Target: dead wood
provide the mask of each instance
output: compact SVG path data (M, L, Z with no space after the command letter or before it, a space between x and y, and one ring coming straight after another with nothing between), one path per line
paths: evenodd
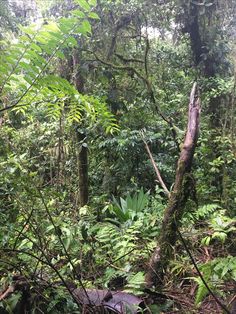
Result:
M159 243L154 252L150 260L148 270L146 276L146 283L147 287L156 286L162 286L165 272L173 253L173 248L177 239L177 229L183 213L185 205L190 194L192 187L191 168L195 149L197 142L199 125L200 107L200 102L197 84L194 83L191 91L189 105L188 122L186 134L178 162L177 167L174 186L173 190L170 195L169 201L166 209L164 213L164 217L160 234Z

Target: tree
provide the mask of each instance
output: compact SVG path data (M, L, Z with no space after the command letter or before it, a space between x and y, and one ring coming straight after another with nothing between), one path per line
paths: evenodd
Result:
M35 35L31 36L34 29L33 27L25 29L24 30L28 37L22 37L23 43L17 44L11 53L15 53L19 60L12 60L12 64L6 62L2 74L6 76L2 86L2 98L3 100L6 86L12 84L12 77L17 74L13 80L19 80L19 90L22 90L22 94L14 104L6 104L2 111L13 108L15 109L20 107L20 111L24 111L31 101L36 99L36 103L42 101L47 101L49 106L51 106L50 111L56 118L62 109L59 104L62 98L64 103L66 98L73 98L72 102L75 102L76 97L83 93L83 88L78 77L77 70L79 66L76 62L76 52L74 52L72 73L74 73L74 82L78 92L74 89L66 82L55 76L53 78L54 82L53 84L50 77L44 77L44 72L50 65L50 63L58 57L63 59L64 55L60 50L67 47L73 49L78 43L72 35L78 30L78 32L85 35L91 32L91 27L83 12L79 10L73 10L72 17L65 19L61 19L58 24L54 23L44 25ZM88 200L87 150L86 143L83 143L84 137L83 133L78 132L78 141L81 148L79 155L80 162L79 171L79 180L81 194L80 199L81 205L85 205ZM69 117L70 121L74 120L78 122L78 120L81 116L80 112L84 110L85 104L81 103L76 106L73 105ZM102 121L104 115L115 126L111 117L105 109L105 106L101 105L102 110L95 108L90 113L93 117L99 116ZM23 76L26 84L22 84L22 79L20 67L24 68ZM25 45L23 53L20 54L18 50L20 45ZM48 60L42 57L42 51L50 55ZM91 9L87 3L84 7L85 12ZM58 98L51 103L49 98L53 99L57 92ZM79 25L76 18L78 14L82 21ZM58 88L62 88L64 92L63 96ZM91 18L98 17L91 13ZM9 58L9 53L7 53L5 58ZM95 104L92 98L89 100ZM95 106L99 106L98 101ZM48 88L50 83L50 91ZM107 123L104 120L104 125Z
M207 101L207 113L210 125L211 133L211 138L209 139L211 143L211 160L217 160L220 156L220 145L215 139L222 136L223 128L224 124L229 124L229 121L223 123L226 112L230 110L231 106L231 102L227 99L232 90L227 90L227 82L232 74L227 56L229 52L228 44L224 37L229 36L230 31L226 32L225 29L230 29L233 18L233 12L236 8L230 0L225 2L220 2L202 3L194 2L187 4L182 2L183 13L184 15L183 20L185 31L189 34L192 52L193 54L195 67L199 69L199 78L208 84L203 89L205 93L209 93L210 95ZM210 183L215 190L217 197L224 195L224 168L222 163L218 175L213 177ZM226 14L222 14L222 5L227 6ZM225 88L220 86L222 82L221 80L225 80Z
M11 10L11 6L8 0L4 1L3 0L0 4L0 23L1 39L5 38L4 37L4 34L9 31L16 31L16 18L13 11Z
M170 195L167 207L165 210L159 242L160 246L156 248L151 258L148 271L146 277L146 282L148 287L156 286L160 287L163 283L163 279L170 260L172 256L172 251L177 239L178 234L178 230L185 206L189 196L194 188L194 184L191 172L193 157L197 142L199 126L200 102L199 94L196 83L194 83L190 96L188 119L188 124L185 138L177 165L176 175L173 190Z

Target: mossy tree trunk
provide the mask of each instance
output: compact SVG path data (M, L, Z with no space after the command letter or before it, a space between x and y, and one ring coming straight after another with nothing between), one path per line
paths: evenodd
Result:
M146 283L147 287L160 286L163 284L163 278L169 262L172 256L173 248L177 239L177 228L180 223L184 208L193 186L191 176L191 167L198 136L200 109L200 100L199 98L197 84L194 83L190 96L188 120L188 124L185 138L180 155L177 166L175 181L173 190L170 195L167 207L164 213L164 217L158 245L155 250L149 262L149 268L146 275Z
M202 77L209 80L207 86L202 86L204 92L208 92L218 90L217 77L223 78L231 74L227 58L226 59L228 49L223 39L223 35L225 36L222 18L219 14L219 8L217 2L212 2L212 6L208 7L205 13L201 14L202 7L197 2L191 1L188 4L185 0L184 5L184 12L185 18L184 20L185 28L189 36L195 67L200 70L199 73ZM211 153L208 157L212 160L217 160L221 155L221 149L220 144L216 142L216 138L222 136L223 117L225 116L225 112L231 110L231 103L227 99L225 93L211 96L206 110L209 120L209 124L210 136L209 140ZM216 199L222 198L224 191L224 166L223 164L217 168L219 168L219 172L211 178L210 184ZM219 52L219 45L222 45L220 54Z

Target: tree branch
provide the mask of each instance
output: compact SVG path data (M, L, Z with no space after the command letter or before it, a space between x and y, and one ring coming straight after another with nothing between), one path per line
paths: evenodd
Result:
M145 148L148 154L154 169L156 173L157 178L160 184L168 198L169 198L170 194L170 193L164 182L162 178L159 170L152 155L152 154L146 141L145 142L143 131L141 134L143 142L144 142L145 146Z
M122 61L125 63L129 63L132 62L130 63L134 62L139 63L144 63L144 61L140 59L132 58L127 58L118 53L115 53L115 57L116 56Z
M110 62L102 59L93 51L88 50L89 52L93 54L97 61L101 63L114 69L121 70L134 73L139 78L145 83L151 101L155 107L156 110L158 114L170 127L173 139L176 145L177 151L179 151L179 144L177 139L177 135L172 119L166 117L160 109L158 105L157 104L152 86L147 76L144 75L138 71L133 67L129 65L117 65ZM147 70L147 66L145 66L146 72ZM148 62L145 58L145 62Z

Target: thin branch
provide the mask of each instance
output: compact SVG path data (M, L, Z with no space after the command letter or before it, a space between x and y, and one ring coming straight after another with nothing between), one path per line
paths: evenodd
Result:
M149 83L147 79L139 72L133 67L131 66L120 65L116 65L110 62L104 60L99 57L98 56L95 52L89 51L95 56L96 60L103 64L113 68L116 69L121 70L130 71L134 73L148 85L149 85Z
M144 57L144 61L145 69L146 76L148 79L149 74L148 76L148 53L150 49L150 45L148 36L147 27L147 21L145 17L146 27L146 36L145 38L146 44Z
M11 109L17 106L17 107L21 107L26 105L25 104L19 105L18 106L14 104L13 105L7 106L3 108L0 109L0 112L3 112Z
M138 63L144 63L144 61L140 59L132 58L127 58L118 53L115 53L115 56L119 58L119 59L125 63L135 62Z
M8 261L0 259L0 264L3 263L1 264L5 264L9 266L10 266L10 267L18 270L21 275L22 272L22 268L21 270L20 266L17 265Z
M24 104L20 104L7 106L3 108L0 109L0 113L11 109L13 108L17 108L29 106L33 101L35 97L40 93L38 91L31 99L28 103ZM38 105L46 103L49 103L54 104L60 101L60 100L58 97L56 100L50 101L50 99L48 100L44 100L33 103L34 105Z
M132 249L128 252L116 259L112 261L113 265L114 263L122 259L126 256L133 252L133 251L137 249L135 248ZM111 262L109 262L105 264L105 267L107 267L111 265L112 265Z
M22 235L25 228L28 224L30 220L35 209L34 207L33 207L30 213L29 214L29 215L22 227L18 234L18 235L15 240L13 247L13 249L16 249L17 243L21 235Z
M16 286L12 284L0 295L0 302L8 297L16 290Z
M156 173L157 178L166 195L167 195L169 199L170 196L170 193L164 182L162 178L159 170L152 155L152 154L146 141L145 142L143 131L141 134L143 142L144 142L145 148L148 154L154 169Z

